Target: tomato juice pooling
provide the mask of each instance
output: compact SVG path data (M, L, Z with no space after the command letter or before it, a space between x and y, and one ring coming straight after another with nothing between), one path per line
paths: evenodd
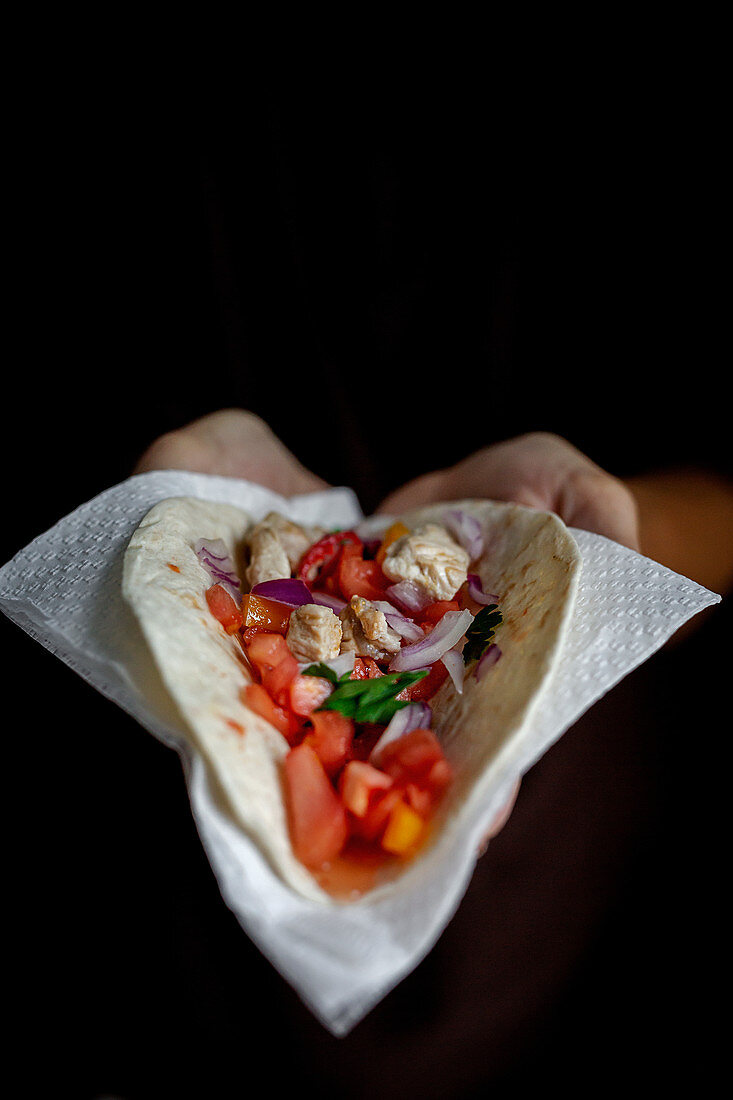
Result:
M429 523L410 531L401 521L390 525L379 540L367 542L354 531L325 532L312 541L297 538L304 530L272 513L256 527L249 546L248 591L243 595L223 547L198 551L214 582L205 593L209 608L226 632L238 636L253 678L242 690L243 703L273 725L291 746L283 764L283 789L293 851L324 887L337 896L355 897L375 884L377 874L408 860L426 842L435 810L452 780L451 768L432 729L431 699L448 678L461 693L469 662L478 676L501 655L491 638L501 619L495 597L484 593L477 575L468 570L483 548L479 525L464 513L446 511L444 524Z

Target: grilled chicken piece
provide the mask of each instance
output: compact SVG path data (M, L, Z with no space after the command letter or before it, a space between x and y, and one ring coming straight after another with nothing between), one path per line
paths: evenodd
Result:
M394 583L404 580L412 581L426 591L435 601L452 599L466 579L470 558L466 550L456 541L442 524L428 523L394 541L387 550L382 566L384 574Z

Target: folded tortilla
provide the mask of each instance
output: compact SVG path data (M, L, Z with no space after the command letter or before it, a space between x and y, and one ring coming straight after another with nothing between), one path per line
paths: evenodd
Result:
M182 717L194 748L202 755L231 815L288 885L303 896L330 905L339 904L295 857L290 842L280 770L290 747L281 734L242 703L241 688L252 679L239 641L226 633L208 609L204 593L213 581L193 550L198 539L222 539L243 578L247 537L256 520L236 507L189 498L172 498L159 503L147 513L130 541L124 560L123 596L131 606L164 683ZM581 565L579 549L565 526L555 515L511 504L470 499L435 505L398 517L410 528L428 521L440 522L446 509L461 509L477 517L485 534L483 556L469 567L480 576L485 591L498 594L503 620L495 636L503 657L477 682L470 669L461 695L448 679L431 701L435 729L455 776L439 808L434 837L456 820L501 754L522 731L537 705L558 659L573 610ZM415 858L423 860L429 845Z

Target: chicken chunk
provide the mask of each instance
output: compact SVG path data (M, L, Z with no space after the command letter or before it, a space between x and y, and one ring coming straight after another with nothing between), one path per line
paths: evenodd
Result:
M452 599L466 579L470 558L466 550L456 542L444 526L436 523L427 523L394 541L388 548L382 566L384 574L394 583L407 579L419 585L436 601Z
M290 520L275 512L269 512L262 522L274 532L286 554L292 571L296 569L305 551L325 533L323 527L309 526L305 527Z
M324 661L339 655L342 638L342 627L338 616L328 607L315 604L306 604L294 609L291 614L286 639L289 648L299 662L313 662Z
M249 542L250 561L246 571L247 580L250 586L267 581L291 577L291 569L287 554L275 532L268 524L262 523L256 526L250 535Z
M367 656L377 660L386 658L398 652L401 646L401 636L389 626L383 612L370 601L361 596L352 596L350 602L340 613L342 632L341 652L354 652L360 656Z
M250 586L266 581L285 578L289 578L297 566L303 554L322 533L320 528L305 528L274 512L269 512L254 528L249 537L249 546L250 558L246 576Z

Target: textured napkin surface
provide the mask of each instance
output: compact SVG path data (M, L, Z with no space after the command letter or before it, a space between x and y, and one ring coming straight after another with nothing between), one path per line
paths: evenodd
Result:
M274 509L296 520L350 527L362 518L355 494L344 488L287 499L248 482L168 470L133 477L88 501L28 545L0 570L0 607L9 618L152 733L181 754L196 826L224 898L252 939L332 1034L345 1034L429 952L459 903L474 867L479 839L515 782L595 701L655 652L690 618L720 598L692 581L602 537L573 530L584 563L571 627L550 681L526 728L498 757L467 811L460 832L440 844L406 876L404 888L387 899L328 909L294 895L280 881L218 803L203 762L187 740L183 724L150 664L137 627L120 593L123 552L140 519L157 501L180 495L234 504L258 517Z

